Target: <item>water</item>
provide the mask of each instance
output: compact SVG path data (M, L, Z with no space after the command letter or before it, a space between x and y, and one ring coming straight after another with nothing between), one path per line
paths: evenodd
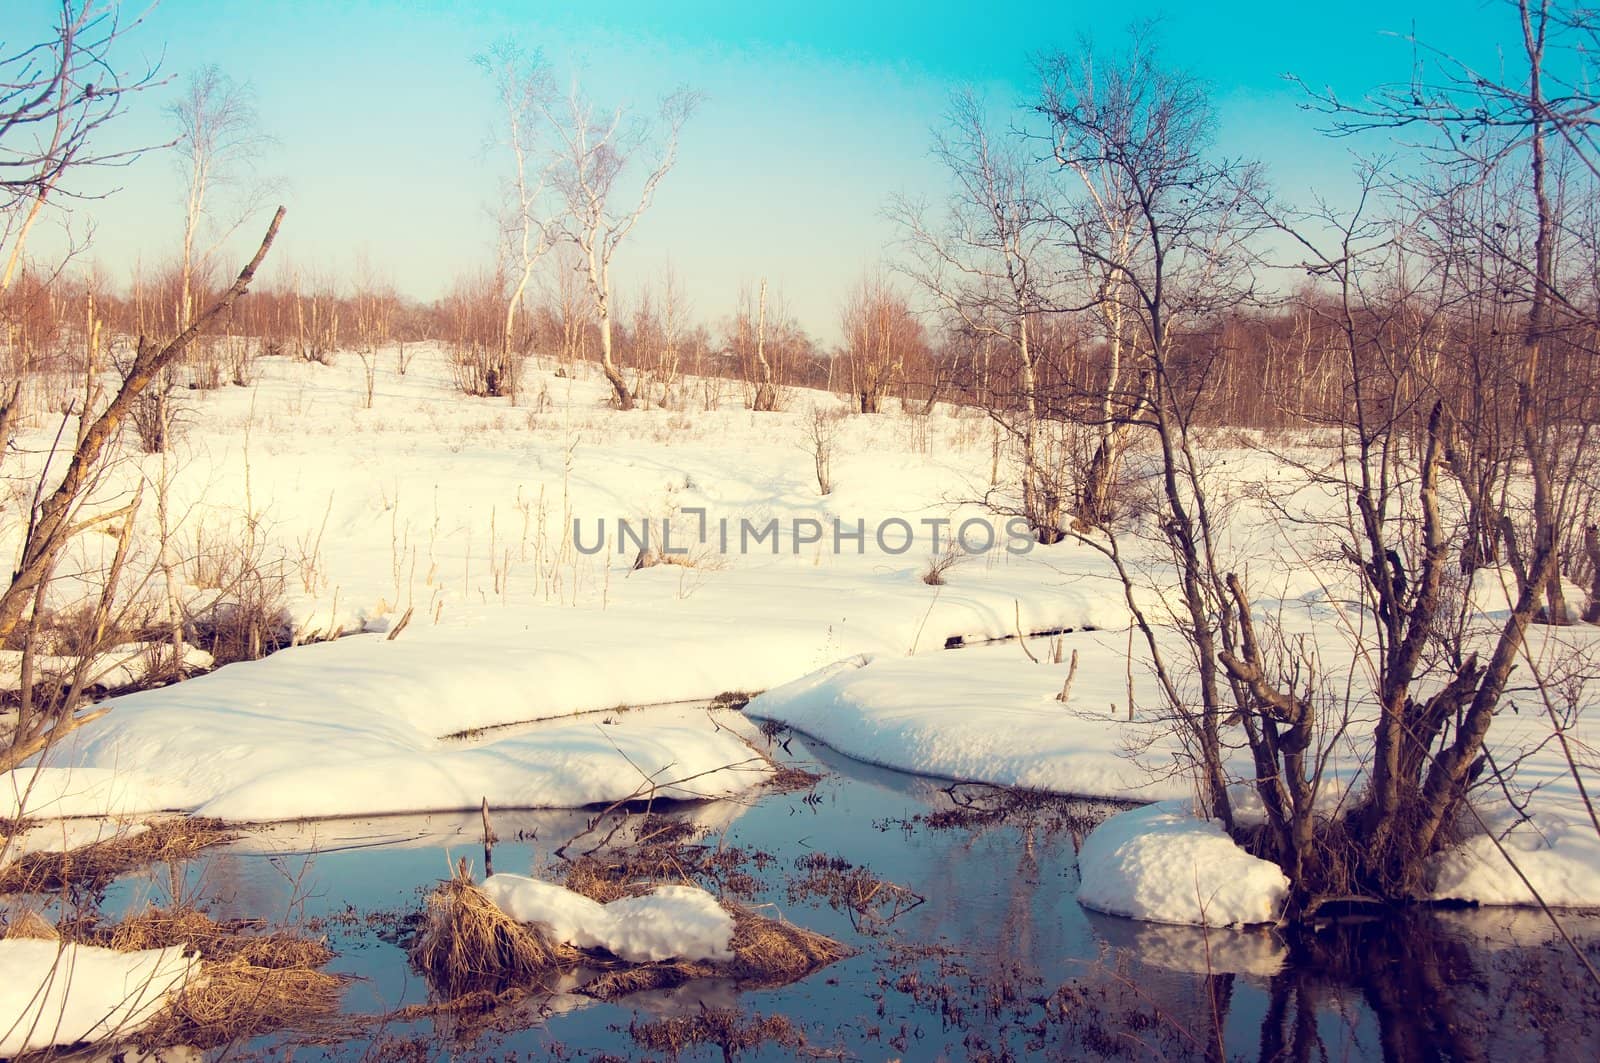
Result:
M869 767L794 737L786 755L825 774L813 789L673 809L726 844L764 855L744 866L758 886L750 903L848 943L857 954L788 987L745 991L726 983L695 983L603 1004L575 995L540 996L486 1015L401 1022L376 1018L430 999L427 983L409 965L400 943L428 891L460 856L482 867L478 813L333 821L268 828L177 870L162 868L116 883L106 901L111 910L177 894L206 901L213 916L308 922L326 932L339 955L331 969L359 978L345 993L345 1011L372 1019L358 1035L336 1044L302 1045L293 1029L230 1050L227 1056L315 1059L663 1058L647 1024L712 1008L784 1016L803 1032L806 1048L770 1043L729 1053L735 1058L958 1059L1204 1058L1209 1059L1600 1059L1600 995L1539 913L1511 910L1419 912L1377 920L1336 922L1289 940L1268 931L1230 932L1143 924L1087 912L1076 903L1076 850L1084 829L1113 809L1103 802L1030 801L999 816L974 817L964 805L998 800L991 792ZM890 920L867 919L788 892L800 863L820 855L841 858L924 898ZM548 867L552 848L586 828L594 812L497 812L495 870L534 874ZM1600 915L1568 913L1567 929L1600 960ZM685 1047L684 1059L723 1059L722 1047Z

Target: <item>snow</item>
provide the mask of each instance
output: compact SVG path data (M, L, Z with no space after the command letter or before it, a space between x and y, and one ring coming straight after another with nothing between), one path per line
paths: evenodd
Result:
M863 657L844 661L762 694L745 707L748 715L776 720L869 763L927 775L1096 797L1143 800L1182 796L1190 791L1181 778L1157 776L1128 754L1139 729L1126 727L1120 706L1113 717L1113 702L1123 701L1124 677L1120 668L1109 677L1100 662L1112 658L1126 642L1120 634L1092 632L1071 636L1073 646L1096 652L1087 668L1081 659L1072 699L1065 705L1057 700L1070 666L1031 663L1016 644L1002 644L916 657ZM1035 654L1042 653L1046 640L1036 639Z
M556 939L584 949L603 949L626 961L640 963L671 959L702 960L732 960L731 942L734 929L733 917L706 891L690 885L664 885L643 896L622 898L603 904L557 885L512 874L496 874L485 879L483 890L498 907L519 922L540 924Z
M0 1056L10 1057L23 1052L98 1040L130 1034L160 1010L170 993L178 991L199 966L198 957L185 957L181 948L123 952L97 947L38 940L0 940Z
M177 593L194 619L225 617L251 579L282 592L275 606L294 635L358 633L111 702L111 711L0 786L0 815L136 815L172 809L257 821L498 807L571 808L629 797L650 777L664 796L734 798L763 779L740 718L691 706L727 691L763 692L748 711L809 733L848 755L908 772L1109 798L1168 801L1189 796L1140 638L1129 641L1123 588L1100 552L1071 541L1017 555L999 549L956 565L937 588L920 579L934 550L922 521L1000 520L976 500L1003 495L1016 480L1015 454L1002 452L995 485L995 427L977 410L842 418L833 457L834 492L820 496L804 443L810 405L839 406L835 397L797 391L786 413L752 414L729 384L709 409L609 411L606 384L589 364L562 371L531 360L517 403L461 397L443 348L419 344L404 376L384 352L370 410L359 363L348 355L332 366L264 358L252 387L179 392L188 410L167 467L179 469L167 508L185 550ZM1199 441L1222 557L1247 579L1263 627L1308 647L1331 686L1367 684L1354 602L1361 593L1333 538L1345 511L1333 488L1306 475L1340 460L1324 440L1232 431ZM1497 763L1513 764L1536 821L1506 839L1548 900L1600 906L1600 847L1542 709L1518 688L1490 734ZM1469 839L1434 865L1436 893L1491 903L1530 900L1487 839ZM1137 516L1123 558L1167 652L1184 651L1170 624L1170 569L1159 527ZM616 521L667 520L695 562L631 571L635 550L616 548ZM1327 801L1349 800L1364 783L1371 705L1357 702L1351 727L1326 764ZM712 556L692 542L700 510L709 520L779 521L781 534L751 552ZM877 525L892 518L919 524L917 546L900 554L867 537L859 550L798 533L805 522ZM1221 843L1214 830L1170 824L1137 847L1145 871L1193 869L1200 842ZM33 487L58 425L41 419L23 426L3 475L18 498ZM109 470L85 517L123 505L140 478L153 487L164 459L130 453ZM1600 630L1534 629L1530 667L1600 650ZM1506 574L1482 570L1465 593L1477 629L1490 629L1506 610ZM945 651L946 642L1005 638L1061 628L1061 658L1080 658L1069 701L1056 701L1070 666L1052 662L1050 638L1005 642ZM61 561L64 574L103 566L115 544L105 535L83 535ZM159 550L153 505L144 507L128 564L147 572ZM1162 908L1193 916L1194 881L1151 887ZM67 577L52 585L52 609L81 608L94 581ZM1579 719L1568 732L1591 774L1600 725ZM575 548L574 524L588 543L604 521L609 549L592 556ZM0 554L14 551L22 526L0 518ZM1229 769L1245 779L1254 771L1242 756ZM15 667L0 653L0 687ZM1487 790L1484 815L1503 826Z
M1289 882L1277 865L1248 854L1225 833L1218 822L1196 818L1183 801L1157 803L1111 816L1088 835L1079 852L1080 883L1077 900L1084 906L1107 913L1157 922L1222 927L1276 922L1288 893Z
M1546 905L1557 906L1591 907L1600 904L1600 836L1589 819L1573 820L1555 814L1538 816L1514 827L1499 840ZM1533 905L1538 902L1487 834L1478 834L1436 857L1432 868L1435 898L1469 900L1484 904L1505 905Z
M165 696L117 709L114 724L83 744L62 747L88 766L47 770L25 801L29 815L100 815L178 809L240 822L474 808L486 798L494 808L578 807L646 796L685 800L734 795L762 782L770 769L747 742L755 730L733 713L714 723L703 710L681 707L562 718L462 739L441 739L356 696L262 702L252 696L249 664L153 693Z
M340 816L494 806L574 806L627 798L650 775L673 797L731 796L761 780L743 740L699 714L617 713L619 707L708 700L723 692L766 690L853 655L939 654L948 640L1000 638L1016 630L1122 626L1127 614L1113 585L1073 569L1092 553L1071 544L1014 555L999 549L956 566L939 588L921 582L931 543L904 553L881 549L870 531L861 546L807 541L806 523L993 519L980 505L991 441L977 414L934 417L892 449L874 445L897 420L842 424L834 493L818 495L796 415L759 416L740 409L620 414L600 408L606 384L530 369L524 410L457 395L443 350L422 347L404 378L385 372L373 410L357 409L358 375L343 369L265 359L256 387L185 394L197 406L173 457L181 469L169 507L196 559L183 570L185 607L201 618L231 609L224 585L241 565L286 574L285 612L298 632L368 632L291 649L173 686L112 699L111 712L8 781L0 811L59 816L180 810L253 820ZM633 571L634 550L615 550L618 520L671 520L681 543L696 533L701 508L714 541L720 520L780 521L780 535L748 553ZM153 477L159 461L138 457L108 472L106 505L143 470ZM587 544L604 521L612 549L589 557L573 546L575 522ZM103 562L106 545L91 535L74 544L73 565ZM134 551L149 560L153 529L141 527ZM21 449L15 472L26 476L34 450Z

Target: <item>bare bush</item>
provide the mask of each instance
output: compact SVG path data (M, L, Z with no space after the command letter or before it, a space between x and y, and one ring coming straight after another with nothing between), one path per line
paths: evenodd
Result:
M813 464L820 495L826 496L833 491L832 461L842 425L844 411L813 406L804 424L803 447L813 460Z

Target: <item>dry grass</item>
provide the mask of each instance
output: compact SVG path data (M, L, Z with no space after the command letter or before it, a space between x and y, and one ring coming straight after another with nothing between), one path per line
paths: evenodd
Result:
M967 559L967 555L955 544L950 544L943 553L932 556L921 576L921 581L930 586L942 586L946 584L946 573Z
M817 897L837 911L849 912L853 926L859 927L864 920L870 923L887 923L923 903L925 899L906 887L878 878L865 868L856 866L840 858L813 852L799 859L796 866L804 875L788 884L788 896L792 904Z
M145 1047L188 1043L204 1047L234 1043L290 1025L303 1032L332 1034L338 1031L342 992L348 979L318 970L334 956L324 942L283 931L262 934L260 921L216 921L194 908L148 908L112 926L97 929L94 943L125 951L179 946L202 957L201 971L136 1038Z
M758 915L749 909L734 907L735 930L731 944L736 959L721 966L722 972L748 986L773 987L791 983L853 954L852 950L835 939L783 922Z
M476 885L459 875L441 883L428 897L423 926L410 948L411 959L438 991L449 998L471 992L498 991L511 986L535 986L548 984L553 975L577 959L576 949L549 941L537 928L519 923L498 908Z
M2 937L9 940L24 939L57 941L61 936L56 927L38 912L28 908L24 908L7 916Z
M789 984L850 954L850 949L831 938L761 916L742 906L726 905L735 917L731 961L673 960L632 965L600 950L589 951L550 941L537 927L516 922L492 903L484 892L460 874L440 884L429 897L424 923L410 950L413 961L443 998L485 1000L510 988L549 989L558 974L582 967L600 972L575 992L609 1001L641 990L667 988L698 978L727 978L753 988ZM609 864L585 858L569 867L566 886L601 903L649 892L658 883L630 878L638 863Z
M577 991L600 1000L611 1000L643 990L669 988L697 978L727 978L746 988L770 988L790 984L853 953L848 947L832 938L763 916L741 906L730 906L736 927L730 944L735 957L730 961L693 961L675 960L635 965L621 965L619 961L590 957L588 962L608 968Z
M182 1044L206 1047L242 1041L292 1024L298 1031L333 1036L345 1026L338 1020L346 978L286 962L283 966L256 964L241 956L221 962L203 962L201 976L191 981L161 1013L139 1031L139 1043L152 1046Z
M67 852L41 852L24 854L0 871L0 894L58 892L68 888L96 892L124 873L155 863L178 861L236 836L220 820L197 817L184 817L152 821L146 831L126 837L115 837Z
M98 943L122 951L180 946L197 953L206 961L239 962L249 966L280 969L291 968L317 968L327 963L334 955L323 941L284 931L259 933L264 924L254 920L216 921L197 909L185 907L163 909L150 907L112 926L97 931Z
M313 1036L347 1033L339 1018L345 978L318 970L334 957L325 942L284 931L261 933L263 922L250 920L218 921L193 908L149 908L107 927L86 918L54 927L34 911L24 908L8 917L4 936L70 941L128 952L176 947L201 958L201 970L135 1037L143 1048L179 1045L210 1047L240 1041L290 1025Z
M785 1017L754 1014L747 1018L739 1011L732 1009L705 1009L693 1016L630 1024L628 1032L637 1045L647 1051L661 1053L674 1060L686 1049L702 1045L714 1046L721 1049L724 1059L732 1059L736 1053L770 1044L796 1050L806 1044L803 1032Z

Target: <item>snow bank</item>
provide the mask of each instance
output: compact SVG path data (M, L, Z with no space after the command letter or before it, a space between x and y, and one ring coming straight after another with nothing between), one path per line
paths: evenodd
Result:
M771 770L745 741L755 730L733 713L714 723L704 711L680 707L589 715L491 731L471 739L437 739L384 712L384 706L347 702L336 697L258 708L251 703L248 681L229 683L231 669L154 693L168 696L120 707L105 720L115 724L60 752L88 767L45 769L33 784L0 788L0 814L46 816L124 814L174 808L243 822L474 808L484 799L503 808L572 808L624 799L655 786L655 797L686 800L734 796L761 782ZM209 687L225 699L212 702Z
M26 1051L96 1041L133 1032L161 1008L169 994L181 988L200 963L198 957L185 957L181 948L128 952L39 940L0 940L0 1056L10 1057Z
M1501 839L1501 844L1547 905L1581 907L1600 906L1600 838L1589 820L1576 822L1555 814L1535 816L1532 822L1520 823ZM1432 866L1435 898L1464 900L1493 905L1535 905L1537 901L1488 836L1478 834L1436 857Z
M179 809L182 805L182 786L177 780L165 780L151 773L120 770L116 768L30 766L8 773L0 773L0 817L122 816L135 813Z
M780 721L855 758L900 770L961 780L1023 787L1084 796L1148 800L1181 796L1189 791L1180 779L1158 777L1128 751L1142 729L1110 714L1125 698L1125 638L1118 633L1082 632L1066 636L1068 647L1079 649L1080 661L1069 704L1057 702L1069 666L1032 663L1014 642L911 657L870 657L841 662L759 696L745 707L748 715ZM1036 654L1042 652L1045 639L1033 640Z
M773 686L861 650L904 652L921 638L937 649L949 636L1002 631L1014 622L1020 572L1001 580L974 572L971 587L929 588L906 569L843 579L814 577L799 585L756 573L685 601L673 597L677 577L647 569L629 580L633 604L604 607L507 606L462 613L441 624L412 626L396 641L369 634L289 650L173 686L113 699L109 715L78 730L51 754L45 773L14 775L0 793L33 792L11 806L38 815L101 815L175 809L253 820L469 808L484 798L503 806L569 807L627 797L644 780L630 764L666 783L694 778L662 796L717 797L737 793L757 780L748 768L732 774L716 770L752 757L736 735L712 728L702 716L660 727L661 717L619 713L615 727L575 716L624 706L710 699L721 692ZM1035 581L1025 614L1030 624L1095 615L1094 595L1062 595ZM483 729L558 718L544 730L513 734ZM475 734L469 746L443 737Z
M586 949L603 949L629 962L650 962L676 958L690 960L732 960L733 918L710 893L691 885L659 886L649 895L619 899L604 905L557 885L518 875L496 874L485 880L483 890L497 906L519 922L541 924L558 940Z
M1078 901L1087 907L1112 914L1165 923L1216 926L1248 925L1275 921L1287 896L1289 882L1277 865L1246 853L1215 822L1194 818L1184 802L1168 801L1121 813L1100 824L1085 840L1079 855L1080 882Z

